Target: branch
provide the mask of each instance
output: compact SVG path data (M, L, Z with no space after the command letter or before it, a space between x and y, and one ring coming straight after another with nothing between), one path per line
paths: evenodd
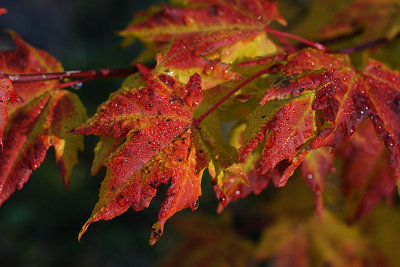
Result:
M363 32L361 29L357 29L357 30L350 33L344 34L334 37L326 39L315 40L317 42L324 45L324 46L347 40L358 36L359 35ZM305 47L307 45L303 44L299 44L296 48L301 49Z
M112 77L125 77L138 71L136 67L132 67L130 68L106 69L91 70L85 71L75 70L56 73L46 73L24 74L8 74L4 73L0 75L0 77L7 78L15 82L30 82L37 81L54 80L58 80L66 78L88 78L97 77L98 79Z
M59 86L60 89L64 88L71 87L74 89L80 89L83 83L94 80L109 78L125 77L128 75L124 74L112 74L114 75L100 76L94 76L82 79L80 79L68 82L60 83Z
M349 47L342 49L338 50L337 53L345 54L349 54L361 51L367 49L372 48L389 42L392 41L386 38L379 38L381 39L374 40L366 43L351 47Z
M267 26L264 28L266 32L270 33L276 36L280 36L292 39L300 42L305 44L322 51L325 52L330 52L330 49L321 44L317 42L311 41L302 37L292 34L272 29Z

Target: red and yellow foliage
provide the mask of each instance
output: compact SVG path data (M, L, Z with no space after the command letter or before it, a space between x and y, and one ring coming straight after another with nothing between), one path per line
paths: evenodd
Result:
M182 6L161 6L140 14L120 34L126 37L124 45L136 37L149 48L139 59L155 57L158 64L152 69L137 63L138 73L128 76L120 89L113 93L86 122L85 109L77 96L64 89L59 80L19 81L21 75L63 72L61 64L45 52L28 45L16 33L11 33L17 49L0 52L0 70L5 74L0 77L0 143L4 149L0 152L0 204L27 182L32 171L40 166L50 146L55 148L56 160L65 184L69 182L72 168L77 162L77 152L83 148L83 135L100 135L91 172L95 174L105 165L107 172L100 189L99 198L90 217L79 234L79 240L92 222L111 219L132 208L137 212L149 206L161 184L167 184L168 188L150 238L152 245L162 236L166 220L182 209L197 209L204 169L208 168L220 213L231 202L262 191L272 182L276 187L284 187L298 168L304 181L315 194L316 214L302 221L284 217L280 222L270 223L263 233L253 259L261 262L274 256L278 266L321 264L362 266L367 262L381 263L381 254L369 256L367 252L374 247L355 230L341 221L323 203L327 177L338 170L335 176L341 183L345 206L345 217L352 221L361 219L383 199L391 204L396 185L400 180L400 73L371 58L363 67L355 67L349 55L292 46L289 52L272 40L265 28L273 22L287 25L274 3L254 0L186 0ZM337 32L331 34L348 33L348 27L370 27L372 13L360 14L361 1L356 1L341 16L352 14L340 24L331 25ZM247 250L240 263L251 254L252 243L222 230L212 238L194 233L189 234L182 227L183 234L203 244L213 243L219 235L224 244L240 238L237 249ZM198 222L211 229L215 227L204 218ZM320 258L305 258L310 251L321 254ZM185 252L188 247L182 246L178 250ZM349 236L346 241L337 235ZM199 267L205 258L199 257ZM286 42L280 35L280 44ZM325 226L318 229L320 222Z

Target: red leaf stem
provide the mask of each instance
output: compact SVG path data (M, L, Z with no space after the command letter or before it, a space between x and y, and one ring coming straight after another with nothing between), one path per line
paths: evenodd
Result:
M271 72L271 71L272 70L269 68L262 70L247 79L240 84L232 90L215 104L208 110L193 122L196 128L201 122L203 120L211 113L216 109L228 99L235 93L248 84L252 81L258 78L267 73Z
M115 75L99 76L94 76L82 79L80 79L63 83L60 83L59 86L60 89L70 87L72 87L78 84L83 83L94 80L102 79L107 78L111 78L126 77L126 74L113 74Z
M279 36L289 38L300 42L308 45L314 48L324 52L330 52L331 50L323 45L317 42L311 41L302 37L292 34L276 30L272 29L267 26L264 28L266 32L270 33L276 36Z
M9 79L15 82L30 82L35 81L54 80L66 78L104 77L104 78L109 77L123 77L137 72L137 67L131 67L129 68L105 69L92 70L84 71L77 70L54 73L46 73L24 74L9 74L3 73L0 77L4 77Z
M358 52L366 49L373 48L377 47L378 46L389 42L390 40L386 38L382 38L375 40L365 43L356 46L344 48L337 51L338 53L345 54L350 54Z

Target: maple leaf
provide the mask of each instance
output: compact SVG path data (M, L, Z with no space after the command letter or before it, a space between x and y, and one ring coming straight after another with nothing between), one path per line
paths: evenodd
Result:
M65 185L68 185L72 169L77 162L77 151L83 149L83 136L68 134L68 131L86 119L86 111L79 99L76 95L58 88L58 81L23 82L18 82L18 75L48 72L59 72L63 70L59 62L44 51L35 48L26 43L15 32L9 32L16 46L15 50L0 51L0 71L10 74L15 74L13 84L8 80L3 78L0 91L3 102L0 106L0 132L8 118L9 122L5 128L3 144L4 148L0 155L0 205L17 189L20 190L28 180L31 173L41 165L50 146L55 148L56 159ZM8 107L8 114L5 106L6 102L11 103Z
M361 72L352 67L347 56L326 53L311 49L307 49L290 55L279 64L270 69L284 76L276 81L276 85L267 90L257 109L248 115L247 122L248 126L244 133L245 141L240 150L239 155L242 161L266 137L266 142L260 166L258 170L262 174L272 169L278 164L286 164L287 167L277 185L283 187L289 177L309 152L322 146L338 147L351 137L360 123L367 118L371 119L378 135L391 152L390 164L400 180L400 173L399 166L400 152L399 134L400 118L398 110L400 95L399 89L400 77L398 72L390 70L381 63L371 60Z
M349 5L342 9L335 12L333 22L319 30L320 36L324 38L331 38L339 36L352 34L361 29L363 33L361 37L364 41L378 39L384 37L390 39L394 38L400 31L399 24L400 26L400 6L398 0L354 0Z
M102 164L107 167L107 173L100 190L99 200L95 207L91 216L82 229L79 235L79 239L91 223L102 219L108 220L123 213L130 207L137 211L146 208L156 193L158 186L162 183L171 183L167 191L167 196L161 206L158 217L159 221L154 224L150 241L153 245L162 235L165 221L175 213L185 208L197 209L197 201L201 193L201 180L203 171L207 164L206 156L200 145L199 134L193 123L193 113L202 98L202 91L200 85L200 76L194 74L186 86L178 82L174 78L164 74L156 75L142 65L138 65L139 75L132 76L125 81L121 89L111 95L109 99L99 107L97 113L84 124L74 129L74 133L95 134L103 137L96 148L96 156L92 172L96 172Z
M157 56L157 64L155 71L159 73L168 73L184 83L188 81L190 76L196 73L202 73L202 86L204 90L232 79L237 79L241 76L230 70L230 64L239 59L266 55L276 52L276 47L268 38L264 31L264 27L275 20L285 25L285 21L278 12L275 4L266 1L244 0L239 1L221 0L210 1L204 0L202 1L187 1L185 8L163 6L161 10L141 21L134 23L121 32L121 35L130 37L134 36L140 39L145 44L151 47L156 47L156 51L162 51Z
M275 4L267 1L243 0L238 1L228 0L187 0L184 8L163 5L161 10L149 16L141 21L134 20L126 29L119 33L123 36L135 36L145 43L152 42L157 44L168 43L173 38L183 34L193 33L216 32L228 30L262 30L265 26L273 21L277 21L285 25L286 21L279 13Z
M378 136L383 142L390 152L390 164L393 169L399 182L400 178L400 110L400 72L391 70L383 64L374 60L370 60L368 64L362 71L365 76L365 83L366 93L368 93L367 114L373 123Z
M289 217L283 217L272 225L267 227L262 234L261 238L255 252L255 256L259 262L263 262L270 258L274 259L276 266L321 266L325 265L336 266L388 266L387 262L382 257L382 252L360 234L357 228L351 227L340 221L332 214L325 210L320 219L318 216L312 216L306 220L302 220Z
M267 103L259 107L247 117L247 126L244 132L244 144L240 149L239 156L242 163L254 149L267 137L265 148L262 153L260 165L258 172L263 175L274 169L277 164L282 161L287 159L291 162L294 162L290 168L285 169L280 179L274 181L277 186L283 186L287 179L302 161L294 157L303 150L305 145L310 139L314 137L316 128L314 119L315 113L311 107L313 99L313 94L307 93L303 93L292 100L288 99L274 100Z
M373 208L382 199L386 200L390 205L395 189L395 180L392 169L390 168L388 151L381 142L377 139L372 123L366 121L359 128L353 138L350 139L347 144L339 149L338 154L343 160L342 174L343 184L342 188L344 193L347 198L348 212L350 220L358 219L363 216Z
M315 202L316 210L319 215L322 215L323 209L323 202L322 195L324 184L324 179L328 171L334 170L333 163L334 158L332 153L330 152L330 148L325 147L321 147L317 149L309 152L301 163L300 168L302 175L303 180L306 182L315 194Z
M209 169L210 174L213 178L212 182L216 197L219 201L217 212L220 213L231 202L246 197L252 193L258 195L268 186L269 182L280 177L278 170L274 169L265 175L261 175L257 172L255 167L259 164L259 153L253 153L251 156L247 157L245 162L241 163L234 163L217 173L213 164L210 164ZM241 124L233 129L229 138L230 143L237 149L241 146L243 141L242 134L246 124Z

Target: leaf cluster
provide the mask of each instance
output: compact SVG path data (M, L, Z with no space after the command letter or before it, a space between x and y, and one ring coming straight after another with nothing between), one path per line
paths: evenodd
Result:
M303 48L286 40L293 35L269 29L273 25L287 25L274 2L253 0L183 0L174 5L153 7L136 15L131 23L120 34L125 38L122 44L126 46L138 39L147 47L136 63L138 72L126 78L121 87L98 107L96 114L87 120L85 108L77 96L64 88L60 80L25 81L19 76L64 72L60 63L44 51L30 46L15 33L10 32L16 46L16 50L0 51L0 69L4 74L0 79L0 200L0 205L17 189L21 189L33 171L41 165L50 146L55 147L56 159L66 187L77 159L77 152L83 149L83 134L100 136L90 174L95 175L104 165L107 169L94 210L79 234L79 239L92 222L111 219L132 208L137 212L149 206L161 184L167 184L168 188L150 237L150 244L157 242L163 233L165 222L178 211L187 208L198 209L203 173L207 169L212 178L211 182L219 203L217 211L221 213L230 202L261 192L271 183L277 187L284 187L296 170L315 195L315 215L298 222L284 217L264 230L255 258L261 260L276 256L278 265L283 266L298 261L305 266L311 262L303 256L319 245L333 247L315 251L322 257L314 259L318 264L329 263L338 267L351 263L353 256L361 261L356 264L380 260L363 258L371 247L359 234L337 218L337 214L351 221L361 219L383 199L391 204L396 185L400 179L400 72L370 57L371 51L364 52L362 64L354 64L351 57L341 51L333 52L317 43L311 48ZM371 41L365 32L371 28L375 39L389 41L398 35L398 20L392 7L398 7L397 1L355 1L347 7L333 13L335 18L318 30L320 38L326 41L351 36L353 40ZM340 189L345 208L338 212L323 203L330 193L325 184L326 177L333 174L342 185ZM253 244L243 240L236 244L238 250L252 252ZM222 233L221 242L230 243L236 236ZM342 233L350 238L347 244L332 233ZM155 58L157 64L154 68L140 64ZM314 230L321 221L329 226L320 229L320 235ZM333 253L352 255L337 260ZM276 236L279 242L273 247L269 244ZM286 255L284 251L295 251L299 254ZM200 224L212 229L205 219ZM295 235L286 235L294 227ZM397 18L389 21L388 16Z

